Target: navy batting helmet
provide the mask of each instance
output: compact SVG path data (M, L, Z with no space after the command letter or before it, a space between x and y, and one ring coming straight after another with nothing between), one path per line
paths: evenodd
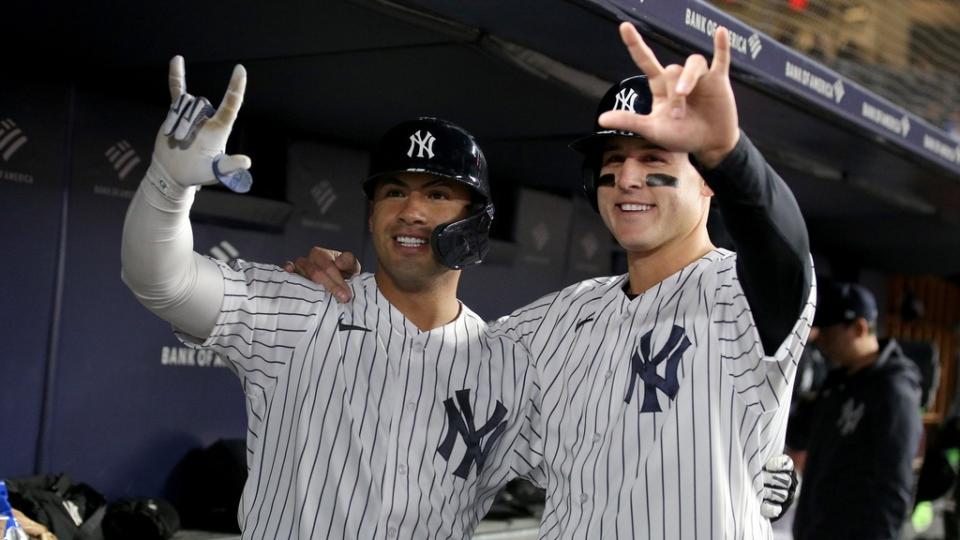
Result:
M440 118L422 117L395 125L383 136L372 158L370 173L362 187L369 200L372 200L378 179L403 173L426 173L460 182L471 189L473 201L466 218L437 226L431 234L431 246L439 261L448 268L457 269L482 262L489 249L488 237L494 214L494 208L490 193L487 164L483 153L473 136L461 127Z
M584 155L583 170L583 189L594 210L598 210L597 195L597 182L601 166L601 160L607 139L618 136L642 138L638 133L613 130L600 126L599 117L607 111L624 110L641 114L650 114L653 98L646 75L638 75L624 80L612 86L601 99L596 114L592 133L573 142L570 147Z

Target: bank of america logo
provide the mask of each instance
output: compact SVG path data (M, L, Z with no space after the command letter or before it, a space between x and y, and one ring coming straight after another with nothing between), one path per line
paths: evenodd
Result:
M29 140L11 118L6 118L0 122L0 154L4 161L9 161L16 151Z
M130 144L125 140L121 140L112 146L106 151L105 155L115 170L117 171L118 177L121 181L140 163L140 159Z
M239 257L239 253L237 249L225 240L209 249L209 253L216 259L224 263L229 263Z
M757 33L753 33L748 40L748 45L752 59L756 59L756 58L762 49L762 39Z
M332 204L337 200L337 196L332 184L328 181L324 180L312 187L310 193L321 214L326 214Z
M833 85L834 89L834 96L837 103L841 102L845 93L845 89L842 80L838 79Z

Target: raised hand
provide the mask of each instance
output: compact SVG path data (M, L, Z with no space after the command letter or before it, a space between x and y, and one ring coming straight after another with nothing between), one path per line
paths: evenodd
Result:
M714 36L714 56L710 66L701 54L690 55L683 66L677 64L662 66L651 49L646 44L632 24L623 22L620 26L621 37L635 63L648 78L653 98L650 114L642 115L626 111L612 111L604 113L598 120L602 126L611 129L636 132L652 142L671 151L691 153L705 166L712 167L719 164L739 141L739 126L735 101L729 77L730 59L730 42L728 30L719 27Z
M246 71L240 64L235 67L226 92L219 108L214 109L206 98L193 96L187 93L183 58L179 55L171 59L169 69L169 87L171 98L171 106L156 139L151 170L147 177L165 193L169 181L181 187L214 183L219 180L235 191L244 192L249 190L252 178L247 170L251 165L251 159L244 155L224 155L225 147L243 100L246 83Z

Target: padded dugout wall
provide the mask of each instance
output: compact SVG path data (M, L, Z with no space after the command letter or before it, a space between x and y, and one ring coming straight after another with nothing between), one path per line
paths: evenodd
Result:
M27 474L34 470L36 442L40 433L48 352L54 317L55 295L61 221L64 201L64 163L69 154L67 136L70 117L70 91L67 87L39 84L28 84L5 80L0 89L0 253L4 254L0 268L0 374L0 429L4 435L0 439L0 477Z
M222 437L239 437L244 434L242 396L236 377L209 359L185 351L173 336L169 326L141 307L120 279L120 241L126 208L149 163L154 137L165 110L80 91L74 102L73 152L70 173L59 340L52 375L38 470L45 472L65 472L111 496L159 494L171 468L190 449ZM207 249L227 234L212 227L196 226L195 240L198 251ZM243 238L233 241L246 248Z

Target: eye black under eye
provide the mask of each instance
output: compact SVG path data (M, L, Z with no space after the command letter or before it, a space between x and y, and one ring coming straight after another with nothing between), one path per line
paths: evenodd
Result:
M597 180L597 186L614 186L615 182L615 174L601 174Z
M645 181L647 186L654 187L658 187L662 186L669 187L677 187L678 183L678 178L668 174L660 173L653 173L648 175L647 174Z

